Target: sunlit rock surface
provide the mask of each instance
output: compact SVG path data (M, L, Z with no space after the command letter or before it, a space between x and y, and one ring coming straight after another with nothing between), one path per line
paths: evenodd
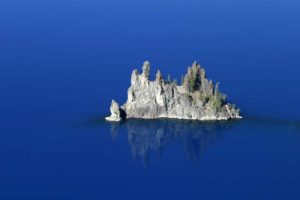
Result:
M150 78L150 63L146 60L142 67L142 72L140 75L137 70L133 70L131 77L131 85L128 90L128 96L127 101L123 106L119 107L117 103L113 101L111 107L111 116L106 118L108 121L120 121L127 118L141 118L145 119L168 118L180 119L199 120L225 120L241 118L239 109L232 104L226 101L226 96L219 91L218 82L215 86L212 81L206 78L206 71L196 62L194 62L191 67L189 67L186 75L182 78L182 85L177 85L176 81L168 79L164 80L160 71L157 72L155 80L151 81Z
M111 107L110 106L111 116L104 118L109 121L113 121L117 122L122 120L121 115L121 111L119 105L116 101L112 100Z

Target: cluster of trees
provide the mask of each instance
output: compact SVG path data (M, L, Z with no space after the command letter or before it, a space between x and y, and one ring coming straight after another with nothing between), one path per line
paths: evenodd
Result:
M188 68L188 70L187 74L183 77L182 78L182 84L185 90L189 93L193 93L198 92L199 94L199 98L200 98L202 102L206 103L210 102L213 107L217 110L221 108L224 104L226 100L226 95L222 94L219 90L219 83L218 83L214 86L211 80L206 79L206 73L204 69L200 67L200 65L196 62L194 62L192 66Z
M218 83L214 86L211 80L206 79L206 73L204 69L200 67L200 65L195 61L190 68L188 66L188 70L186 75L181 77L181 84L186 92L187 92L187 95L192 97L192 93L193 94L197 93L198 99L199 97L201 101L205 103L209 103L217 110L221 108L224 104L226 100L226 95L222 94L219 90L219 83ZM177 80L176 79L172 79L170 75L168 75L166 80L163 79L160 71L158 70L157 74L156 75L156 80L162 82L162 81L166 84L177 84ZM191 98L195 101L196 99Z

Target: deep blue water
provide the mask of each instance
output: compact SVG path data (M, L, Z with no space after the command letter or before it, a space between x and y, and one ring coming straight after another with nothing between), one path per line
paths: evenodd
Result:
M249 199L300 200L300 120L299 116L300 104L300 56L300 2L296 0L201 0L174 0L130 1L112 0L54 0L50 1L30 0L1 0L0 7L0 199L38 199L169 199ZM109 113L109 107L112 97L121 103L125 101L132 69L139 68L145 59L152 63L152 78L158 68L165 74L178 79L195 59L205 68L210 79L220 82L222 91L241 108L245 119L237 121L212 123L169 120L130 120L120 124L109 124L102 119Z

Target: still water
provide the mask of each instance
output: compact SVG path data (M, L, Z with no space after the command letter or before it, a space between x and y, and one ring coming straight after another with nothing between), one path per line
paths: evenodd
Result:
M0 5L0 199L38 199L76 199L80 200L99 199L194 199L267 200L300 199L300 120L299 116L300 104L300 63L299 52L300 48L299 1L294 0L238 1L210 0L140 1L102 0L54 0L50 2L37 0L1 0ZM130 120L120 123L107 123L103 118L108 115L111 98L121 103L125 102L132 69L139 68L144 60L150 60L152 80L157 69L178 79L186 72L186 67L196 60L206 69L209 78L220 82L220 89L241 108L244 119L226 122L202 122L174 120Z

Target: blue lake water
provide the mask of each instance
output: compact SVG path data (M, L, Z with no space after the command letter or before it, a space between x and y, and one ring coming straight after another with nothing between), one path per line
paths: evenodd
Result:
M300 117L300 80L300 24L299 1L293 0L236 1L230 0L185 0L153 0L148 2L133 0L126 1L116 0L55 0L49 1L27 0L1 0L0 7L0 199L83 199L229 199L300 200ZM104 116L108 115L111 98L124 103L132 69L139 69L144 60L150 60L152 67L152 79L158 67L166 75L179 79L186 71L186 67L196 60L206 69L209 78L220 83L221 90L241 108L244 119L230 122L196 122L172 120L131 120L118 124L112 124L104 121Z

